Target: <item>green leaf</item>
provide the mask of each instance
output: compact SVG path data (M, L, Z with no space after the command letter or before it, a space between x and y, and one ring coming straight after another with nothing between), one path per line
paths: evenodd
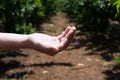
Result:
M42 5L41 4L40 0L35 0L35 3L38 7Z
M113 3L114 5L119 4L120 4L120 0L118 0Z
M117 3L116 9L117 7L117 12L119 12L120 10L120 4L118 5Z
M115 4L116 0L108 0L109 2L113 4L114 2Z
M120 64L120 57L116 59L116 64Z

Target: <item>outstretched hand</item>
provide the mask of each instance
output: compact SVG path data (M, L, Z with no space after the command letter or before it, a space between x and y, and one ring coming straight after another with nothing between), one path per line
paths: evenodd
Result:
M74 34L76 30L76 28L74 27L67 27L65 31L60 35L56 36L50 36L45 34L37 33L31 34L29 38L27 39L29 40L31 44L30 43L30 48L32 48L36 50L52 56L56 54L60 51L64 50L69 44L71 40L72 39Z

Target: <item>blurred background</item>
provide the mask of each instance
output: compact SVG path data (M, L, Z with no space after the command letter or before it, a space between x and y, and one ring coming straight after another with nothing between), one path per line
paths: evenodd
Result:
M72 26L76 26L77 30L73 40L68 48L64 51L57 55L54 59L43 54L38 54L40 53L33 51L35 50L24 49L20 51L13 51L1 52L0 57L0 78L3 79L15 79L15 80L19 79L52 80L93 80L107 80L118 80L120 79L119 74L120 76L120 65L119 67L120 61L120 25L120 0L0 0L0 32L14 33L23 34L29 34L37 32L43 33L51 35L57 35L61 33L68 25ZM65 70L62 73L61 70Z

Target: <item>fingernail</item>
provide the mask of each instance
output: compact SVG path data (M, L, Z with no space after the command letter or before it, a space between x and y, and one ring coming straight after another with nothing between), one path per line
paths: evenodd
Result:
M72 30L76 30L76 27L75 26L71 27L74 29Z

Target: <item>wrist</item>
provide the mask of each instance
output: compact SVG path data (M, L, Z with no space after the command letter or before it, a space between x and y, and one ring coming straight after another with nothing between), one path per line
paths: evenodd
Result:
M24 35L22 36L21 47L24 48L31 48L31 45L29 44L31 44L29 40L29 36L31 35Z
M32 39L33 35L34 34L30 34L28 35L24 35L24 39L23 44L24 48L28 48L33 49L35 48L34 44L35 45L33 41L33 37Z

